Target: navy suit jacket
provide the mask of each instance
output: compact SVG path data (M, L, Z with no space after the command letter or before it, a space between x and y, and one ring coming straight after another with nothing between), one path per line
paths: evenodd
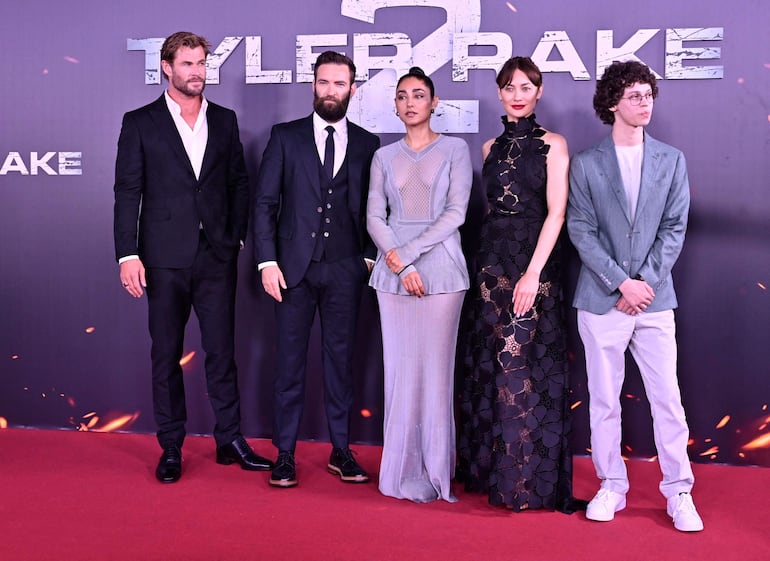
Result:
M645 132L640 190L635 217L632 224L613 141L610 135L597 145L573 157L570 167L570 190L567 214L567 226L570 238L579 253L582 264L573 302L575 307L597 314L604 314L614 306L620 295L617 287L628 278L640 275L655 291L655 297L647 312L655 312L675 308L677 304L671 272L683 246L690 202L688 177L684 155L678 149L658 141Z
M320 163L313 132L312 114L306 118L274 125L260 165L253 219L255 257L257 264L269 261L277 261L288 287L296 286L303 278L311 262L317 235L321 228L322 214L317 211L322 202L319 168ZM362 257L375 258L376 250L367 233L365 220L371 160L380 143L377 136L348 121L348 142L346 152L348 171L348 205L354 224Z
M148 105L125 114L118 143L115 177L114 234L117 259L129 255L139 255L145 267L186 268L192 265L199 241L201 223L208 240L218 257L224 260L235 258L247 231L249 188L235 112L210 102L207 110L208 138L199 179L195 175L163 95Z

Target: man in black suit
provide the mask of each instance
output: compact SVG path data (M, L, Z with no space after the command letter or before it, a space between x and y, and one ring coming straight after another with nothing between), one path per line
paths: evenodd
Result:
M235 112L207 101L203 95L209 45L206 39L184 31L168 36L161 49L161 65L169 83L167 91L153 103L124 115L118 146L115 180L114 235L122 285L128 293L138 299L147 290L151 349L154 416L158 427L157 438L163 450L155 475L163 483L173 483L181 477L181 449L185 435L186 408L181 363L185 327L192 307L199 319L209 397L215 416L216 460L222 464L239 463L244 470L270 470L273 463L253 453L240 431L240 407L234 351L234 311L238 253L247 230L248 210L248 182Z
M353 400L352 355L359 301L376 251L364 227L371 159L379 144L379 138L345 119L350 96L355 92L355 67L350 58L329 50L318 56L314 69L314 112L308 117L274 126L261 163L253 218L255 255L265 291L275 299L278 337L278 368L275 385L275 416L273 442L279 453L269 483L277 488L297 486L294 452L303 408L308 340L316 310L320 313L322 337L325 409L333 448L327 469L347 483L368 482L368 476L355 460L349 447L349 417Z

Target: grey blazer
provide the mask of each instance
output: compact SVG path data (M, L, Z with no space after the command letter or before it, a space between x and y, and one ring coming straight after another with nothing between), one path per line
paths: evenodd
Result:
M570 190L567 217L567 226L570 238L579 253L582 262L573 303L574 307L603 315L614 306L620 295L618 287L626 278L640 276L653 288L656 297L646 311L655 312L676 308L677 302L670 270L679 256L684 241L690 197L685 158L681 151L654 139L645 132L640 190L634 222L630 221L627 201L611 136L573 157L570 167Z

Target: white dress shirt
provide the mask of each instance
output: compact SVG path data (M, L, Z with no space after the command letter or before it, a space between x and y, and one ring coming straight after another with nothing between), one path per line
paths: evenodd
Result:
M315 111L313 114L313 125L315 142L321 164L324 164L325 149L327 136L326 127L331 125L335 129L333 138L334 142L335 156L334 161L333 174L336 175L345 159L348 139L347 121L346 117L335 123L329 123L322 119Z
M187 155L189 159L195 175L198 180L207 143L208 136L207 115L206 117L208 103L205 96L201 95L202 103L195 124L191 129L183 117L181 112L181 108L169 95L167 90L164 94L167 106L182 140Z

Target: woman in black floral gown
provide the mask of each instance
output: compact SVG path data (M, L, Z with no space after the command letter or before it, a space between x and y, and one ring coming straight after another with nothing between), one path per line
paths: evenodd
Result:
M461 475L468 491L488 492L491 505L503 505L514 510L545 509L573 512L579 505L572 497L572 459L568 439L570 430L568 373L558 240L564 220L568 191L568 150L563 136L545 130L535 121L534 108L542 93L542 75L530 58L516 57L507 60L497 77L498 95L505 111L503 133L483 146L483 178L489 207L482 225L480 248L476 256L475 299L470 302L464 385L461 398L461 423L458 447Z

